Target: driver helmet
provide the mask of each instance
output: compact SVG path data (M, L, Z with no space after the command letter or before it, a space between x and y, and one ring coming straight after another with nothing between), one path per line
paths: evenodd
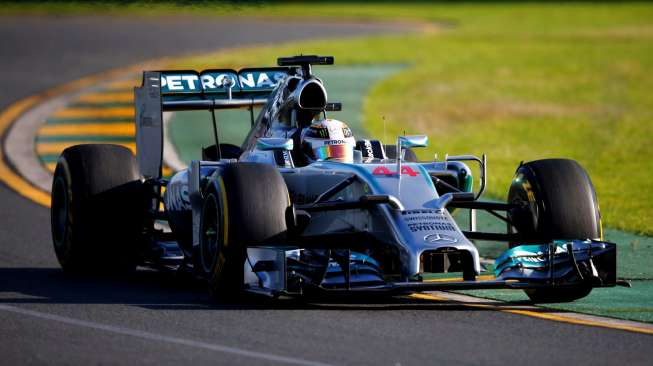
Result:
M330 160L334 160L342 162L353 162L354 149L356 143L351 130L344 122L333 119L323 119L321 120L313 121L309 127L305 128L301 135L301 146L309 160L315 161Z

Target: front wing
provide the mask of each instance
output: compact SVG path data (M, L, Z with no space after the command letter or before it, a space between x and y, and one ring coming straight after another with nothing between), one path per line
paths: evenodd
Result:
M386 281L375 260L364 255L345 250L316 252L312 250L309 261L298 259L302 250L295 247L248 247L248 259L245 264L245 287L247 291L275 296L286 295L299 295L312 292L331 294L381 293L397 294L426 291L466 290L475 289L521 289L595 287L610 287L616 285L616 244L607 242L574 240L570 241L560 241L539 245L521 245L508 250L495 260L495 280L462 280L458 279L430 281L424 279L427 275L404 281Z

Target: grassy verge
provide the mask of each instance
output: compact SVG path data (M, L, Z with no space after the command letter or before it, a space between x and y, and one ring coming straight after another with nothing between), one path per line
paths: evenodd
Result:
M280 55L316 53L334 55L339 64L404 64L407 68L375 85L363 106L364 124L371 135L383 136L383 117L387 122L387 137L402 133L428 133L431 138L431 147L421 153L424 159L434 154L485 153L489 155L489 195L500 200L505 196L513 171L520 161L549 157L569 157L577 160L589 171L598 192L605 224L611 227L651 235L653 231L653 176L649 169L653 160L653 54L653 6L645 3L585 4L581 3L511 4L494 3L428 4L424 3L378 4L339 3L252 5L215 5L191 6L168 3L156 5L90 6L83 3L49 4L14 3L3 5L2 13L29 13L92 14L101 9L103 14L207 15L283 17L304 17L349 20L418 21L432 26L419 33L341 40L319 40L237 50L177 62L180 67L197 67L269 65Z
M432 32L342 40L325 40L243 49L180 61L178 65L195 66L271 64L278 55L305 53L333 54L339 64L406 64L407 68L376 85L368 96L364 108L364 124L373 136L383 136L382 117L387 120L388 137L402 133L428 133L431 137L431 147L421 154L425 159L435 153L487 153L490 159L489 194L496 198L504 197L513 172L520 161L549 157L569 157L577 160L590 172L598 193L606 226L653 235L653 178L648 168L653 160L653 76L649 71L653 69L653 6L644 4L592 5L465 5L458 6L419 6L420 13L413 7L378 6L364 14L379 19L394 13L401 18L419 18L425 20L446 20L455 26ZM330 15L329 8L322 4L320 14Z

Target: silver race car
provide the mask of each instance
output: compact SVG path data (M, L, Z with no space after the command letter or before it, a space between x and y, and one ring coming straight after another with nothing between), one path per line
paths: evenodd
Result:
M278 67L235 70L175 71L145 71L142 86L135 89L137 155L116 145L77 145L64 150L57 164L52 189L52 231L55 251L63 269L68 272L133 270L137 265L188 273L203 280L218 298L232 297L245 291L274 296L364 293L399 294L435 290L481 289L522 289L536 302L563 302L585 297L593 288L618 285L616 274L616 244L603 241L600 215L596 195L589 176L577 162L564 159L546 159L520 164L510 185L507 202L479 200L486 186L486 156L447 156L443 160L417 161L414 150L428 145L428 136L400 136L389 146L377 140L356 140L347 124L327 116L342 104L328 101L323 81L313 74L311 65L333 65L333 57L299 56L278 59ZM202 150L202 157L168 179L163 179L163 111L211 110L214 144ZM215 110L235 108L251 109L251 129L241 146L221 142ZM494 277L478 277L485 269L474 241L506 241L508 249L493 262ZM482 209L505 223L505 232L478 232L475 214ZM457 209L468 214L468 224L462 229L451 214ZM480 185L475 189L471 166L478 165Z

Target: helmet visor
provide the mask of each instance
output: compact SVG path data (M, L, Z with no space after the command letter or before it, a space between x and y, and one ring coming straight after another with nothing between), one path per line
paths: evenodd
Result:
M317 160L326 160L333 159L344 162L353 162L353 149L350 145L344 144L338 145L325 145L314 149L314 155Z

